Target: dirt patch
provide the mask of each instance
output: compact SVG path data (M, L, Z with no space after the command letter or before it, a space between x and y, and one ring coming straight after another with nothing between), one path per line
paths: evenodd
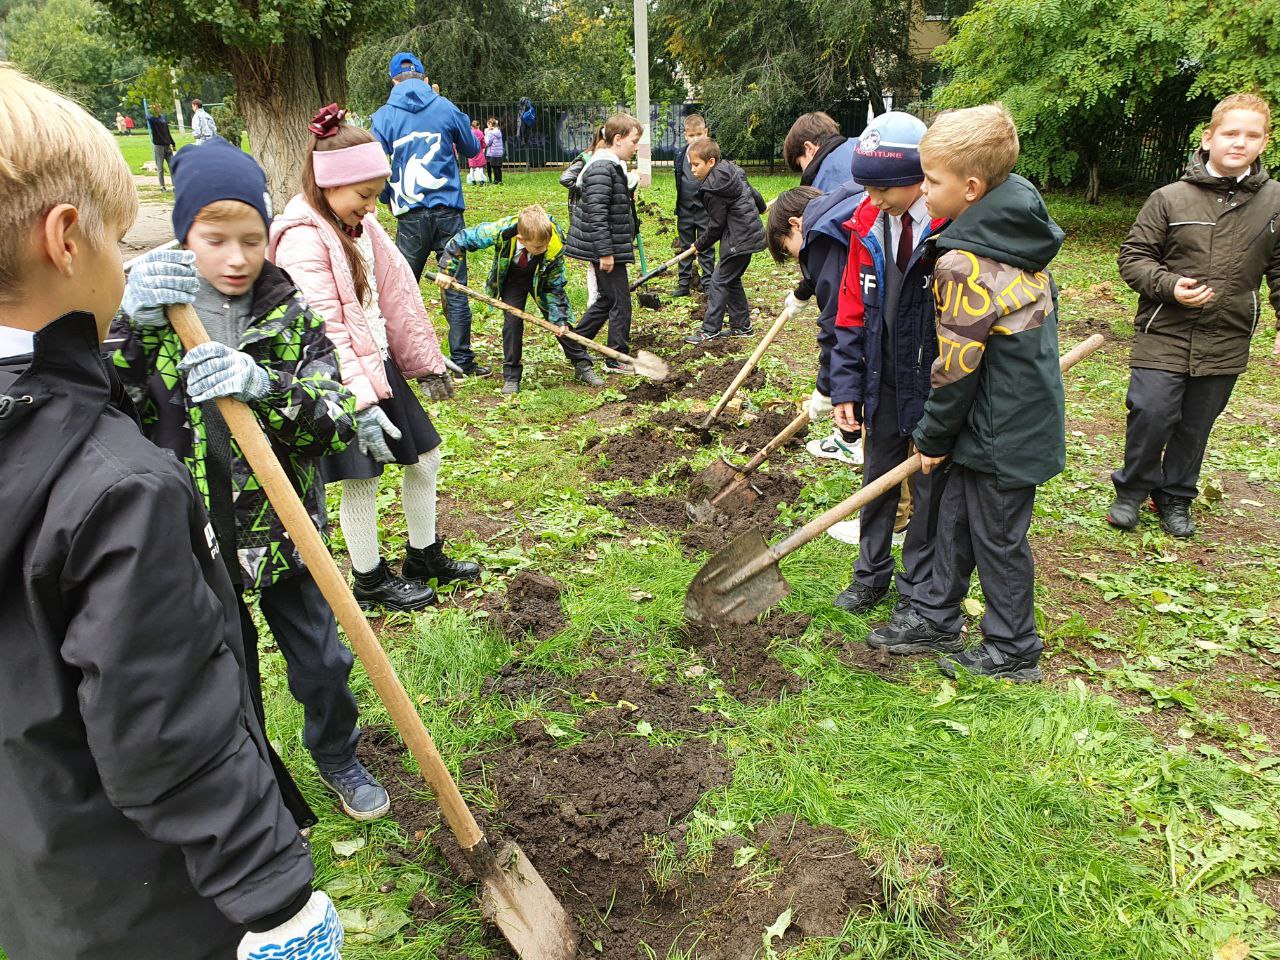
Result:
M387 727L373 726L364 729L356 753L363 764L375 773L387 791L392 803L392 815L413 844L419 843L440 824L439 812L422 778L405 769L403 760L408 751L396 732ZM409 860L415 859L410 849L399 848L398 855ZM419 851L419 855L426 855L426 851Z
M741 369L742 363L729 362L716 366L704 367L700 372L695 392L701 394L719 396L733 381ZM745 391L759 389L765 385L766 377L764 371L757 367L747 378L738 390ZM685 392L694 393L693 388Z
M803 635L812 619L804 614L777 614L761 622L719 629L701 624L686 624L677 642L701 655L723 680L726 688L733 696L745 702L777 699L783 692L799 692L807 683L771 655L770 646L775 639L792 639Z
M868 647L862 635L845 639L837 637L838 648L835 654L841 662L853 669L878 676L885 680L894 681L903 677L908 658L891 656L886 650ZM828 640L836 635L828 634Z
M676 367L672 369L664 381L644 381L626 391L625 395L628 401L636 403L660 403L685 390L696 382L693 372Z
M753 454L763 447L789 425L796 415L777 411L765 411L757 415L745 418L743 422L731 425L724 432L723 441L739 449L746 447L745 451ZM803 430L798 435L787 442L781 449L799 446L803 443Z
M625 478L638 484L658 472L664 467L686 456L686 451L672 440L669 435L650 426L646 426L630 432L611 435L599 443L593 441L588 444L587 450L602 453L608 461L608 466L596 469L595 474L600 479L612 479Z
M569 625L561 604L562 584L550 577L526 569L517 573L510 582L504 595L500 597L495 593L486 595L477 607L488 611L495 627L514 644L521 641L530 633L539 641L547 639Z

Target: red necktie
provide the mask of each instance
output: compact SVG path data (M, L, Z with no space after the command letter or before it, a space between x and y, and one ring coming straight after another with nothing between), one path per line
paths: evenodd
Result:
M528 253L527 249L522 249L517 259L517 267L522 269L528 266Z
M896 256L896 261L899 272L905 274L914 249L914 241L912 227L912 222L909 212L904 212L901 218L901 231Z

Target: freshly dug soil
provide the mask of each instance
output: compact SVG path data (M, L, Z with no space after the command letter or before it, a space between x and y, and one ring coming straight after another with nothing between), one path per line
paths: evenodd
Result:
M739 424L730 421L723 430L723 438L726 443L731 444L748 456L753 455L787 427L798 413L788 413L777 411L764 411L747 422ZM802 445L804 438L804 430L791 439L782 449ZM713 424L712 429L716 428L717 424ZM775 458L780 454L774 453Z
M695 376L690 370L674 367L664 381L655 381L645 380L624 392L628 401L636 403L660 403L683 391L695 382Z
M726 689L736 698L747 703L775 699L785 691L794 693L803 689L806 681L772 657L769 648L774 639L792 639L803 634L810 624L811 618L802 614L776 614L759 623L718 628L702 624L686 623L678 640L682 645L699 653L725 682Z
M564 614L560 599L564 588L559 582L543 574L525 570L517 573L509 583L504 598L498 598L496 594L490 594L481 602L480 607L489 611L492 622L513 643L521 641L530 633L539 641L547 639L566 627L568 622Z
M656 430L651 426L645 426L630 432L611 435L601 443L592 442L587 449L602 452L608 461L608 465L595 471L597 477L604 479L614 479L623 478L640 483L671 463L684 458L687 452L675 443L666 433Z
M696 392L709 397L713 395L717 399L732 382L740 371L743 363L736 361L730 361L720 365L704 367L700 372ZM747 378L739 389L739 392L758 389L764 386L766 379L764 371L757 367ZM685 392L693 393L695 389L691 388Z

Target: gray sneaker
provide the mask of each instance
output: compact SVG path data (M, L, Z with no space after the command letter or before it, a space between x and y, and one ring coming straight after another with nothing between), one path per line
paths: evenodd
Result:
M520 380L509 379L504 381L501 391L502 395L511 395L520 393Z
M912 608L908 608L900 617L896 617L887 625L871 631L866 641L869 646L896 655L904 655L916 653L957 653L963 650L964 644L961 634L944 632L935 628Z
M576 364L574 375L575 379L591 387L603 387L605 382L595 370L590 362Z
M353 819L360 821L374 820L385 815L390 811L391 805L388 793L359 760L353 759L350 764L336 771L320 771L320 778L325 785L339 797L344 812Z

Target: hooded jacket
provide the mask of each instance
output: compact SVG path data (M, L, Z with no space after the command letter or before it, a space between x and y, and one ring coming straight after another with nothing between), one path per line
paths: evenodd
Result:
M1057 328L1057 288L1046 268L1063 243L1064 233L1051 218L1040 195L1026 179L1013 174L956 218L935 240L940 252L933 280L939 353L932 370L932 389L913 439L922 454L933 457L950 455L955 462L993 476L1001 490L1040 484L1061 472L1065 465L1065 413Z
M1262 315L1258 289L1264 274L1268 280L1273 310L1280 311L1280 185L1257 163L1243 181L1210 175L1206 167L1207 151L1199 150L1189 163L1181 179L1154 192L1141 209L1117 258L1122 278L1140 295L1130 366L1202 376L1242 373L1248 364L1250 341ZM1215 292L1214 298L1201 308L1179 305L1172 291L1181 275L1207 283Z
M863 189L853 179L851 174L853 155L859 143L859 138L846 138L841 135L835 135L823 143L801 175L801 185L809 185L821 190L825 193L831 193L851 183L855 191Z
M386 196L394 215L398 217L412 210L434 208L465 209L462 186L455 154L468 159L476 155L480 148L470 126L470 120L450 101L435 93L424 80L412 79L396 84L384 105L373 114L371 130L389 156L392 170Z
M587 159L578 178L579 199L572 218L565 252L571 258L598 263L604 256L613 256L618 264L633 262L636 225L626 166L611 150L601 149Z
M706 227L694 244L701 253L720 242L720 258L753 254L765 248L765 235L760 216L766 206L762 196L748 181L744 171L734 163L722 159L717 161L701 184L699 194L706 209L708 220Z
M460 230L446 245L440 270L455 277L463 262L463 254L494 247L493 264L486 283L486 291L490 297L499 298L515 255L518 229L518 215ZM564 250L564 235L559 225L552 219L552 234L546 253L538 262L533 281L533 296L546 320L561 325L572 325L572 312L566 291L567 283Z
M143 437L100 353L93 316L76 312L51 323L37 334L34 356L0 359L0 623L0 647L6 667L0 671L0 943L14 960L227 960L250 922L278 913L308 893L313 870L307 849L280 797L246 682L236 601L191 476L183 466Z
M705 227L708 221L707 212L700 196L700 185L688 166L688 143L675 156L674 168L676 191L676 200L675 213L678 223L686 223L700 229Z
M799 256L799 263L804 287L816 294L819 313L817 321L820 352L817 390L825 396L831 396L831 353L836 337L835 323L841 283L848 257L849 236L843 225L850 219L864 194L849 184L833 193L816 198L806 205L803 215L802 243Z

